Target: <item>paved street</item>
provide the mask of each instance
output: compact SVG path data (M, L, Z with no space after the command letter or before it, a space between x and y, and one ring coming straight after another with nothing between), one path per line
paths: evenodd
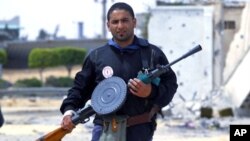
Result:
M36 139L45 134L58 128L61 120L61 115L58 109L60 103L60 99L40 99L36 100L18 99L10 101L11 100L2 99L1 104L5 119L5 124L0 130L0 141L31 141ZM167 140L182 141L229 141L229 124L238 123L244 123L242 124L250 123L248 118L240 119L235 118L215 119L201 119L197 120L177 119L173 119L169 118L164 120L160 119L158 121L158 128L156 132L154 137L154 141L163 141ZM63 141L81 141L79 140L90 141L91 131L93 125L91 121L90 121L85 124L80 124L73 130L71 134L67 134L63 139Z

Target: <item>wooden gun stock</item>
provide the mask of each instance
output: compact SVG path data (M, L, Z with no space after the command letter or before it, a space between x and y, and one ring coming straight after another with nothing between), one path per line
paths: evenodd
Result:
M74 125L76 125L80 123L84 123L88 122L90 116L94 115L95 113L95 112L91 106L86 107L88 108L83 108L76 112L76 114L71 117L73 118L71 118ZM61 141L61 140L67 133L71 133L70 132L66 130L61 127L59 128L58 128L41 137L36 140L37 141Z
M60 127L56 129L51 132L50 132L47 134L37 139L36 141L61 141L61 140L65 135L69 133L68 131Z

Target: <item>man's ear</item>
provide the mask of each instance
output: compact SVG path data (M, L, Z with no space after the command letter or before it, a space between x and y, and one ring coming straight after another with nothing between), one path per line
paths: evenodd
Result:
M136 18L133 19L134 27L135 28L136 28L137 20Z
M108 21L106 24L109 31L110 31L110 26Z

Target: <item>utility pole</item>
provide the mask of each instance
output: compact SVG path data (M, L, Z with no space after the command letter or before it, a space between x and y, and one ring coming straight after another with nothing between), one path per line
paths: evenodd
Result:
M106 32L106 10L107 0L102 0L102 38L104 39L108 38L106 36L107 33Z
M101 1L102 7L102 38L105 39L107 38L106 21L106 17L107 9L106 10L107 6L107 0L103 0ZM98 0L95 0L95 2L98 2ZM115 0L111 0L112 2Z

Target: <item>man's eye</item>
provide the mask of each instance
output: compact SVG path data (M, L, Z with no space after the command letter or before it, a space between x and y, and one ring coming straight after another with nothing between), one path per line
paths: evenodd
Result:
M122 22L124 23L128 22L128 19L123 19Z
M115 24L119 23L117 22L119 21L113 21L110 23Z

